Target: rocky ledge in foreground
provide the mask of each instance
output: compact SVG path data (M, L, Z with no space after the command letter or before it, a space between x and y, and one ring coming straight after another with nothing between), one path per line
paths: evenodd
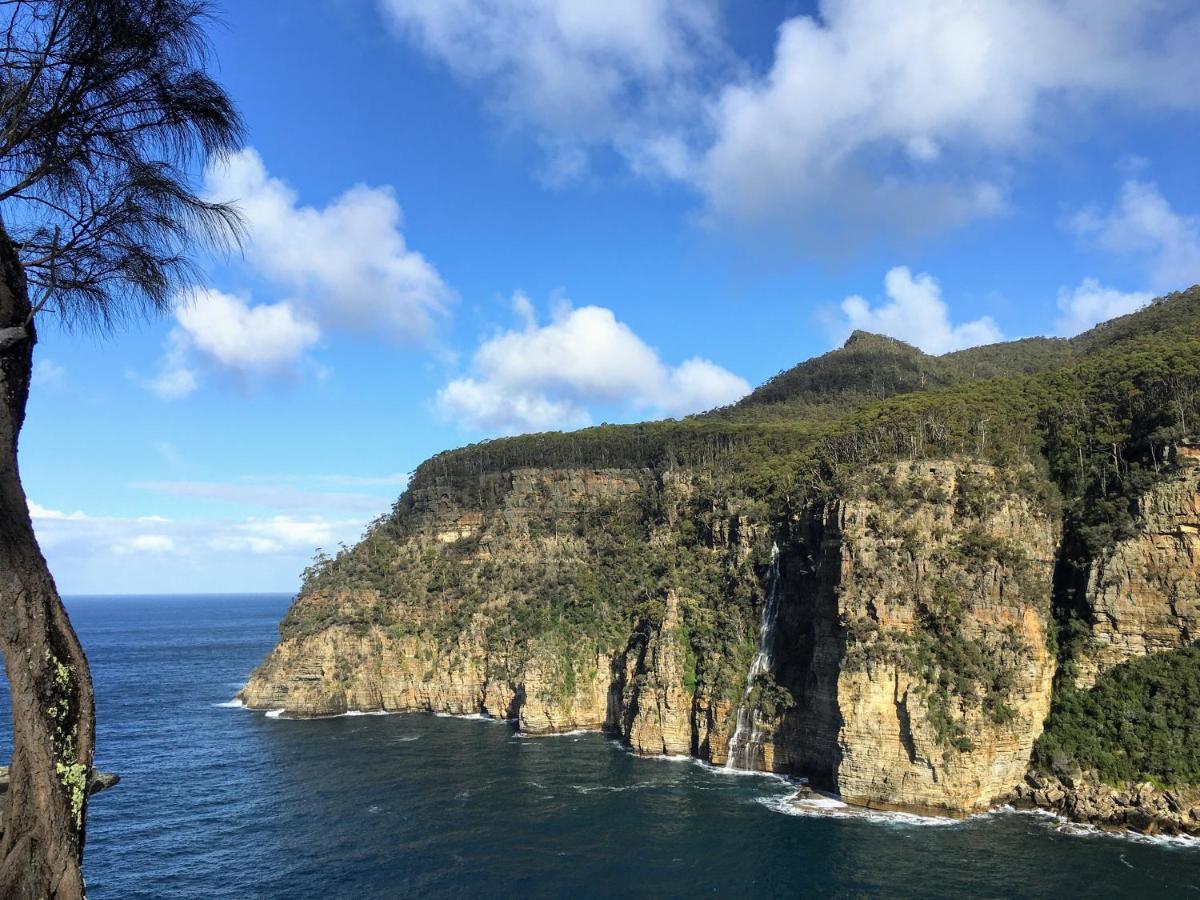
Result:
M1131 830L1148 835L1183 835L1200 836L1200 787L1172 790L1159 788L1149 782L1113 787L1089 775L1054 776L1030 772L1014 791L1011 800L1013 806L1022 809L1039 808L1046 809L1077 823L1092 825L1107 830Z

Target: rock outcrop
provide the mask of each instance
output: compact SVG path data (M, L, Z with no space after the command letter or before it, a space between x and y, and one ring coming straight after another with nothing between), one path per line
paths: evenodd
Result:
M362 567L372 551L382 559L388 583L404 585L403 594L370 587L371 571L302 595L282 626L283 639L240 693L245 704L298 716L332 715L352 709L421 710L516 719L520 730L536 734L602 728L620 735L640 754L697 755L724 765L757 629L765 567L754 559L769 536L764 526L734 507L706 505L699 524L696 498L703 485L678 472L654 485L670 513L645 535L645 544L663 554L683 529L705 530L702 546L690 559L692 584L646 596L639 614L599 624L606 633L590 638L540 622L536 633L516 634L511 619L528 614L530 579L548 577L570 592L594 577L593 558L623 504L644 502L648 478L641 472L518 471L505 489L489 483L490 502L464 503L450 486L416 486L404 529L358 551ZM1050 575L1057 537L1054 518L1018 491L1010 476L989 466L948 460L892 464L863 473L859 488L795 516L781 548L782 609L775 641L776 670L747 695L763 734L761 768L806 775L854 803L958 814L983 807L1019 782L1048 707L1055 662L1046 648ZM713 595L736 586L740 571L751 607L744 609ZM725 631L741 642L724 651L697 635Z
M625 706L631 716L626 736L635 752L650 755L684 755L693 752L693 699L684 682L686 650L680 632L679 600L675 593L669 592L666 601L666 613L660 627L652 632L636 662L626 674Z
M802 771L849 802L866 806L958 814L985 808L1021 779L1050 704L1055 661L1047 646L1050 582L1058 537L1056 520L1016 490L1006 474L988 466L940 462L892 465L868 478L865 491L832 504L808 542L813 562L799 589L804 598L791 606L794 656L810 662L779 674L800 701L785 715L776 744L776 769Z
M1188 645L1200 639L1200 448L1186 445L1175 449L1177 470L1138 499L1136 513L1137 533L1119 542L1092 565L1088 578L1086 600L1090 616L1090 637L1078 664L1077 687L1088 688L1099 674L1128 659Z
M1092 774L1077 774L1065 778L1031 773L1015 789L1009 799L1016 808L1040 808L1053 811L1072 821L1109 830L1132 830L1149 835L1200 835L1200 789L1164 790L1150 783L1131 784L1115 787L1103 783Z

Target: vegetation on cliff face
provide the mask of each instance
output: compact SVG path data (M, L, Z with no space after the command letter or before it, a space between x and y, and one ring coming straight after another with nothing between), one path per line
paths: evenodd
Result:
M913 674L941 747L964 754L975 749L965 721L1003 728L1014 716L1014 677L1032 650L1015 626L979 629L976 609L999 584L1035 601L1036 616L1058 620L1045 642L1067 672L1087 630L1083 587L1090 562L1136 528L1136 499L1173 469L1171 448L1195 434L1200 420L1200 288L1192 288L1072 340L1033 339L934 357L887 338L856 333L842 348L777 376L737 405L686 419L490 441L437 455L421 465L391 514L376 522L360 544L316 561L281 632L296 639L335 626L421 637L433 655L454 653L461 635L478 632L499 676L519 673L537 653L554 656L556 669L539 690L567 698L593 674L598 654L635 655L662 626L669 591L678 597L683 684L698 708L739 703L754 648L772 539L802 567L807 548L792 526L848 496L864 498L869 507L903 513L937 508L950 518L949 534L904 527L903 518L866 524L879 568L911 573L904 590L914 604L912 622L888 631L867 615L836 623L845 667L868 667L883 658ZM1063 523L1054 587L1047 584L1048 559L1030 560L1017 539L984 526L1003 496L1008 507ZM751 687L750 701L770 720L798 700L804 686L768 679ZM956 459L954 489L938 479L895 478L895 460ZM611 488L568 489L543 475L578 472ZM1114 758L1125 752L1122 733L1097 735ZM444 528L444 536L413 538L429 528Z
M1035 746L1033 764L1045 772L1068 775L1074 770L1094 771L1103 781L1115 785L1151 780L1164 786L1200 784L1200 644L1175 651L1168 651L1125 662L1102 674L1091 689L1083 691L1064 685L1058 694L1045 731Z

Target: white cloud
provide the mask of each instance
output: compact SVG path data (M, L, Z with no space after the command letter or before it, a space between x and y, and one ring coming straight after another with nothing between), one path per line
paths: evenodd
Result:
M213 538L210 544L211 549L218 551L236 551L243 550L258 554L280 553L295 548L331 548L337 539L337 534L348 523L335 523L320 519L303 519L282 515L264 520L253 520L233 526L227 533Z
M301 552L310 553L319 546L330 547L339 540L354 541L368 520L364 518L333 519L320 515L281 515L240 519L198 519L176 520L154 515L133 517L92 516L81 512L67 513L45 508L32 501L28 504L40 544L46 552L68 550L73 552L134 554L141 553L172 553L182 556L207 556L216 551L235 549L266 554ZM376 508L388 505L376 498Z
M141 534L117 540L112 545L113 552L123 555L146 553L160 554L173 552L177 548L174 539L168 535L156 534Z
M741 378L706 360L693 357L675 368L665 364L657 353L607 308L592 306L574 308L561 304L547 325L538 325L529 300L519 293L514 299L514 310L522 323L520 328L502 332L482 342L472 359L472 374L451 381L437 395L437 408L466 427L486 431L510 432L585 425L591 420L590 407L603 403L677 416L732 402L747 393L750 386Z
M886 302L873 306L861 296L853 295L842 300L841 308L844 318L836 324L835 337L839 343L854 329L885 334L912 344L931 354L941 354L971 346L994 343L1003 340L1003 334L992 318L986 315L970 322L953 324L950 319L950 310L942 298L939 283L929 274L913 275L907 267L900 266L890 269L885 277Z
M1074 289L1063 288L1059 290L1057 304L1061 314L1055 325L1057 334L1070 337L1080 333L1103 321L1133 312L1143 307L1153 299L1154 295L1147 292L1126 292L1104 287L1094 278L1086 278Z
M66 513L56 510L43 507L32 501L28 501L28 506L31 518L35 520L81 520L86 518L85 514L80 511L70 513Z
M1070 224L1075 233L1104 251L1135 257L1147 265L1152 286L1159 290L1182 290L1200 281L1200 217L1175 211L1154 183L1130 179L1124 183L1114 208L1104 213L1094 208L1082 210L1072 217Z
M245 375L290 373L302 359L319 378L329 370L304 355L325 333L347 330L405 340L427 341L454 297L434 267L419 253L409 248L402 232L402 212L390 188L355 185L322 208L301 205L295 192L283 181L270 175L257 151L248 148L213 162L204 172L208 198L236 203L247 227L246 256L251 269L273 286L287 291L287 299L264 304L209 288L187 292L175 298L176 327L168 338L159 374L148 379L131 372L131 377L164 399L185 397L199 388L205 368L217 366Z
M174 314L177 325L168 335L159 373L151 378L143 378L134 373L130 375L162 399L176 399L188 396L200 387L202 370L215 366L247 376L279 375L293 373L309 348L319 341L320 330L288 301L252 306L238 298L211 288L189 290L176 298Z
M1200 10L1192 0L1096 3L1092 0L927 0L821 0L814 15L796 15L781 23L772 59L765 69L738 58L723 40L717 4L703 0L517 0L507 3L496 0L379 0L404 35L460 76L478 84L497 105L503 121L529 126L561 175L583 170L588 147L614 148L635 172L687 181L702 193L714 220L787 225L828 246L847 243L868 230L924 230L1003 210L1011 166L1087 121L1079 113L1102 103L1138 108L1197 108L1200 99L1193 87L1200 78Z
M250 263L270 280L294 293L292 303L326 330L350 329L422 341L430 336L436 319L445 312L453 294L423 255L409 248L402 232L402 212L390 187L355 185L322 208L301 205L293 188L269 174L257 152L249 148L211 164L205 175L207 193L214 199L233 200L242 212L249 232L246 250Z
M715 214L753 222L796 216L838 225L837 240L856 227L934 227L1002 209L1006 166L1049 136L1063 104L1114 99L1138 105L1197 106L1197 98L1181 86L1200 77L1200 61L1180 36L1197 33L1200 17L1183 1L1158 3L1156 10L1130 3L1095 4L1084 0L1000 0L969 3L923 0L899 6L889 0L824 0L818 17L798 16L782 24L771 69L764 76L726 87L716 105L715 141L705 154L701 182Z
M178 300L175 316L180 328L192 345L225 366L244 372L267 372L284 370L295 363L319 338L319 329L305 319L287 302L250 306L237 298L213 289L202 289L190 292Z
M37 360L34 364L32 375L32 385L41 390L62 388L66 382L66 369L48 357L44 357Z
M160 516L92 516L81 512L65 513L29 502L36 535L62 590L69 592L142 592L156 590L184 593L215 591L280 590L292 586L319 546L331 551L340 543L353 544L371 518L365 515L337 519L313 513L234 519L170 519ZM377 510L387 509L387 500L379 500Z
M532 125L548 157L550 181L572 178L586 168L589 148L610 143L649 163L661 156L663 168L671 165L672 132L700 116L705 62L722 61L717 0L513 0L504 3L497 0L381 0L382 9L400 31L459 76L482 87L504 121Z

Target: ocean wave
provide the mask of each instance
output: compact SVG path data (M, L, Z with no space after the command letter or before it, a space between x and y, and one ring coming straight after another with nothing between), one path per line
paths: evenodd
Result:
M808 778L792 776L778 773L755 770L728 768L724 766L717 766L705 760L693 757L688 757L692 763L710 773L730 777L754 777L768 779L791 786L807 784Z
M350 710L328 718L347 717L374 716L387 716L395 714L391 711L387 710Z
M396 738L391 741L393 743L402 743L413 742L419 740L421 736L419 735L410 735Z
M1200 838L1187 835L1149 835L1129 830L1106 830L1090 824L1074 822L1052 811L1038 808L1018 810L1008 804L960 818L930 816L907 812L874 810L849 805L834 797L822 794L814 794L800 799L798 794L785 797L761 797L756 800L773 811L792 816L813 816L852 818L885 825L929 827L952 827L1008 815L1020 815L1042 819L1047 827L1059 834L1088 839L1112 839L1144 844L1195 849L1200 847Z
M499 719L484 713L457 714L440 711L434 711L433 716L440 718L451 718L472 721L478 721L501 724L508 724L513 720Z
M804 817L830 817L859 819L884 825L931 827L954 827L969 820L990 816L990 812L960 819L946 817L928 816L905 812L873 810L847 804L837 798L822 794L815 794L804 796L794 794L786 797L777 796L756 798L757 802L771 810L786 815Z
M1077 823L1048 810L1014 810L1007 808L1012 812L1037 815L1047 820L1046 825L1058 834L1087 839L1110 839L1157 846L1193 849L1200 849L1200 837L1188 835L1171 835L1167 834L1151 835L1129 830L1110 830L1086 823Z
M514 738L528 739L562 737L568 737L594 733L596 732L591 729L576 729L568 731L562 732L538 733L532 733L516 731L513 736Z
M243 709L247 708L242 700L235 698L228 701L212 704L218 708L234 708Z
M278 719L286 713L286 708L279 708L265 711L265 718Z
M654 788L659 786L652 782L638 782L633 784L623 785L570 785L571 788L581 794L602 793L618 793L628 791L639 790L647 788Z

